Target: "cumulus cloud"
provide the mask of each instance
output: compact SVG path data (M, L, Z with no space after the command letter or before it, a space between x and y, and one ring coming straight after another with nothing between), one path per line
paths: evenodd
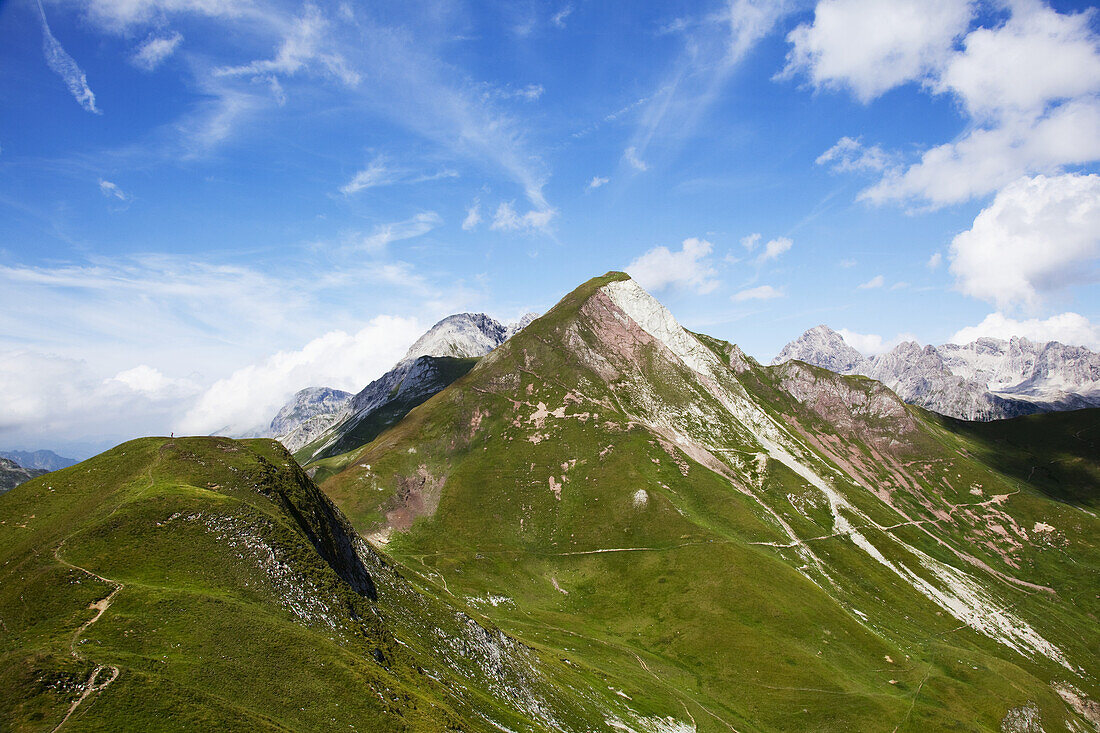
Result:
M173 54L183 40L183 36L176 31L166 36L149 36L135 52L131 58L132 63L139 68L148 71L153 71L165 60Z
M630 146L624 151L623 158L628 164L636 170L642 172L646 171L648 169L648 165L639 156L638 149L634 146Z
M494 215L490 228L497 231L524 231L547 230L551 221L556 214L555 209L532 209L522 214L518 213L513 202L502 202Z
M843 138L818 161L833 164L839 170L882 172L881 180L860 193L860 199L876 203L911 200L934 208L990 194L1023 175L1060 173L1065 167L1100 160L1100 39L1091 26L1096 12L1060 13L1037 0L1004 3L1009 16L996 26L969 29L974 3L963 0L820 0L813 24L801 26L789 35L792 45L786 73L805 73L816 87L845 87L865 103L897 85L918 81L927 92L952 96L968 120L967 128L953 141L930 147L908 166L897 164L900 158L875 146L865 148L852 138ZM876 12L890 16L885 24L874 19Z
M780 290L768 285L764 285L753 288L742 290L732 296L731 299L736 302L741 302L751 300L768 300L783 297L784 293Z
M760 254L755 260L758 265L777 258L782 254L790 250L793 245L793 241L789 238L783 237L778 237L767 242Z
M599 188L608 183L610 179L608 177L594 176L588 183L585 188L586 192Z
M994 312L985 317L979 325L962 328L950 338L949 342L964 345L983 337L988 337L1007 340L1018 336L1037 342L1057 341L1069 345L1084 346L1095 351L1100 349L1100 327L1093 324L1085 317L1072 311L1041 319L1016 320L1000 312Z
M108 386L115 384L121 385L132 391L153 399L168 399L195 394L199 388L193 381L185 378L171 378L166 376L159 369L143 364L130 369L119 372L111 378L104 380L104 384Z
M69 91L77 102L87 111L97 114L101 113L97 107L94 94L89 88L85 74L72 57L64 49L51 32L40 0L38 0L43 36L43 52L48 66L53 71L64 81Z
M937 251L930 256L926 264L928 268L933 270L938 269L942 262L942 253Z
M878 275L857 286L860 289L864 290L881 288L885 285L884 275Z
M971 228L953 238L949 251L950 269L956 278L956 287L965 294L995 303L1000 308L1022 304L1033 308L1047 295L1071 285L1096 280L1096 261L1100 254L1100 175L1069 174L1053 177L1020 178L999 192L992 203L978 214Z
M968 29L975 5L967 0L819 0L813 22L797 26L787 37L792 45L784 72L787 77L802 73L818 88L847 88L861 101L868 102L895 86L918 79L939 68L952 47L954 40Z
M740 243L747 252L752 252L757 246L762 238L761 233L752 233L745 236L740 239Z
M217 431L235 435L254 433L262 429L286 400L305 385L326 386L357 392L392 366L421 332L421 325L414 319L379 315L355 335L333 330L311 341L298 350L277 352L260 363L249 365L214 383L178 423L178 433L206 434Z
M644 288L652 292L657 292L671 286L676 288L689 289L701 294L712 292L720 284L714 277L717 273L708 260L714 245L707 241L695 238L684 239L680 251L674 252L663 246L653 248L634 260L626 267L626 271Z

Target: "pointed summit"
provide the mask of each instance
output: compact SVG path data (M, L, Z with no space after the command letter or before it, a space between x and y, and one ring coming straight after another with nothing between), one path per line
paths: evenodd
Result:
M825 368L841 374L866 373L866 358L844 340L843 336L826 325L822 324L808 330L796 340L787 344L771 363L775 365L794 359Z

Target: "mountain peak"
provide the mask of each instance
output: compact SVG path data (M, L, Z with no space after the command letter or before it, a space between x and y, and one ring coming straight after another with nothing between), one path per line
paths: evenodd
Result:
M866 357L847 343L841 334L826 325L822 324L806 331L798 339L787 344L771 363L776 364L795 359L826 368L832 371L844 374L854 373L865 367Z
M491 317L483 313L461 313L448 316L439 321L413 344L403 358L402 362L413 361L422 356L479 357L487 353L504 341L507 335L507 328Z

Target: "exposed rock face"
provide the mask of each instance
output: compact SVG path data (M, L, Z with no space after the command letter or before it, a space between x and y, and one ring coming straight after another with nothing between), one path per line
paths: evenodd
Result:
M422 356L478 357L487 354L536 318L536 314L526 314L519 322L505 325L484 314L461 313L449 316L440 321L415 342L403 358L402 362L412 361Z
M309 443L333 425L337 416L352 397L351 393L326 387L311 387L298 391L294 396L279 412L272 421L267 432L269 436L274 437L292 452Z
M778 364L794 359L819 366L841 374L861 373L866 359L861 353L847 344L841 335L823 324L806 331L796 340L788 343L772 363Z
M505 326L487 315L463 313L444 318L418 339L393 369L369 384L357 394L331 409L314 417L309 435L292 446L284 442L290 450L295 451L320 438L324 438L313 456L329 455L352 448L376 434L379 425L392 424L410 409L432 396L466 372L470 365L460 360L483 357L538 317L534 314L527 314L517 322Z
M972 420L992 420L1039 412L1100 406L1100 355L1085 348L1053 342L1040 344L1021 338L1006 340L983 338L966 345L921 346L915 342L906 342L877 357L864 357L844 341L841 335L822 325L809 330L798 339L788 344L772 362L778 364L791 360L798 360L845 374L860 374L883 382L906 401L949 416Z
M29 469L23 467L11 460L4 458L0 458L0 494L1 494L27 481L40 475L47 473L47 471L40 469Z

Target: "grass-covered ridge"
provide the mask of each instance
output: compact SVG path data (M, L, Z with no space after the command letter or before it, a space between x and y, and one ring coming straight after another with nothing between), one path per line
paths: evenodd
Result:
M218 438L146 439L129 442L93 459L23 485L0 499L0 686L0 730L80 730L329 730L392 731L600 729L608 718L642 721L651 711L615 696L595 682L595 672L527 648L482 622L476 606L420 592L358 538L347 521L277 442L265 440L239 441Z
M362 532L382 543L425 587L481 600L486 615L526 642L560 650L609 675L609 684L703 730L998 730L1011 711L1034 703L1049 726L1083 719L1059 696L1064 682L1097 700L1097 518L1076 505L1060 503L981 450L982 441L904 403L879 383L797 364L763 368L730 344L699 335L716 364L704 375L687 368L662 342L630 322L600 289L627 277L613 273L590 281L372 443L335 460L323 486ZM1094 478L1081 491L1096 497Z

